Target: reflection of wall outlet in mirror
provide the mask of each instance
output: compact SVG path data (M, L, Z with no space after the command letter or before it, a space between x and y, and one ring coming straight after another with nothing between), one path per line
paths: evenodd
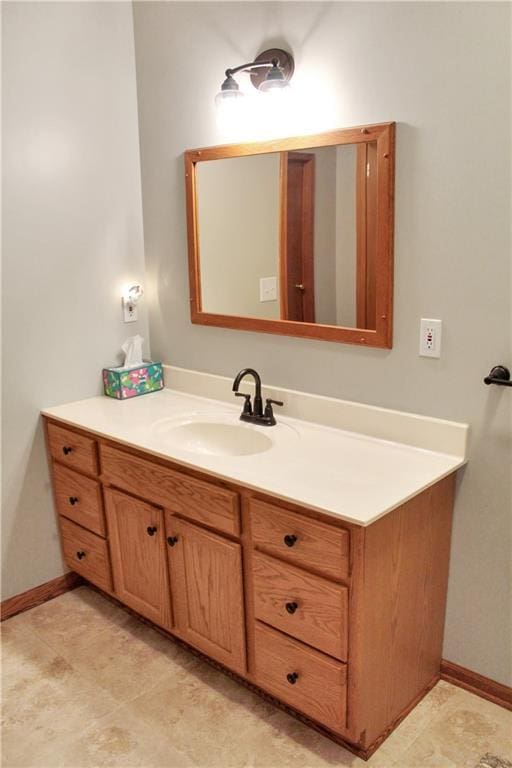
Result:
M441 343L442 321L438 319L434 319L422 318L420 322L420 339L419 356L438 358L440 357L441 349Z
M260 278L260 302L277 301L277 277L267 277L265 278Z

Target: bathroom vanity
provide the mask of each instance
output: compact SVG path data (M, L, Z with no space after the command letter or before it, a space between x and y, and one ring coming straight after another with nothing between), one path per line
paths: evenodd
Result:
M278 416L277 427L255 427L239 423L237 407L167 389L129 403L98 398L45 410L48 448L65 563L89 582L291 710L363 757L368 757L439 678L446 597L455 472L465 458ZM255 453L248 448L247 429L255 436Z

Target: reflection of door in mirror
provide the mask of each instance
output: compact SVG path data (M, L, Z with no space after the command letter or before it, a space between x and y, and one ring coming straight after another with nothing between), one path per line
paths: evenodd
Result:
M313 229L315 204L314 195L315 154L302 152L281 152L281 240L280 255L281 297L281 319L315 323L314 263L313 256Z
M375 329L376 179L376 142L281 153L281 319Z

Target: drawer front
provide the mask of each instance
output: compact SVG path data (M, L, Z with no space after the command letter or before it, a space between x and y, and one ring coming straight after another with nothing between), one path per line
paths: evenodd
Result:
M106 535L101 488L99 482L60 465L54 462L53 470L56 504L59 514L68 518L88 529L102 536Z
M256 622L255 629L255 675L257 683L283 701L334 731L343 731L346 723L346 666L283 635Z
M48 424L48 440L50 452L53 457L59 461L73 468L92 474L98 474L97 447L95 440L76 433L72 431L53 424Z
M118 487L141 496L174 512L223 532L238 536L240 531L239 498L237 494L209 483L197 480L163 466L102 444L100 449L103 474L107 480Z
M347 579L349 574L349 535L348 531L309 519L301 515L252 498L250 503L252 538L255 546L290 562L334 579Z
M347 660L347 623L348 591L347 587L331 583L321 578L257 552L253 557L254 593L255 617L316 648L341 660Z
M112 586L110 562L107 544L105 540L79 526L62 516L60 520L64 558L69 567L106 591L112 592Z

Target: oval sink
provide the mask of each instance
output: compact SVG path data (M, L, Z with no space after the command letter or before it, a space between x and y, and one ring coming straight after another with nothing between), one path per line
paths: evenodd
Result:
M211 422L190 422L167 428L165 436L167 442L172 442L177 448L201 454L232 456L242 456L256 454L269 450L273 445L272 439L267 435L250 427L239 424L231 424Z

